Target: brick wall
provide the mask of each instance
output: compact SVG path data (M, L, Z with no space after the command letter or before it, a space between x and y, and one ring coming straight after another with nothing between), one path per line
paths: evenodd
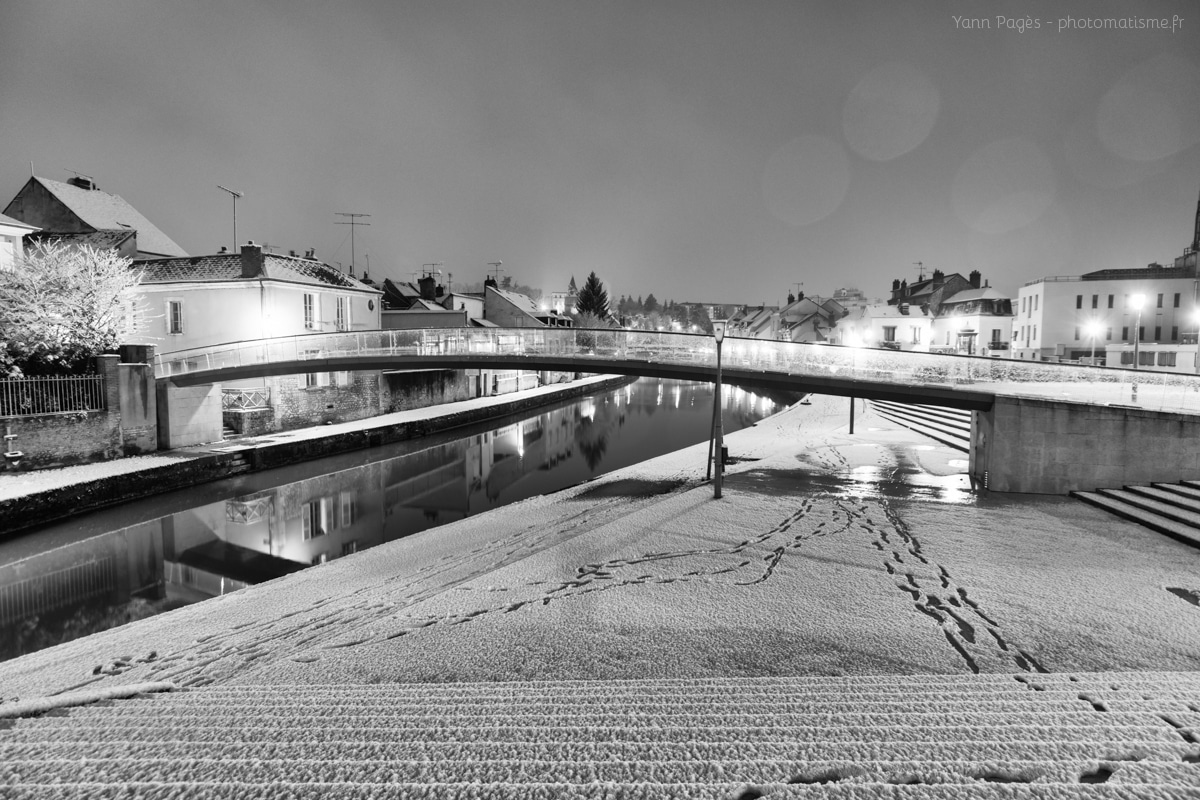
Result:
M348 385L305 387L306 376L302 374L281 376L269 380L276 430L288 430L335 422L351 421L377 415L383 411L380 388L381 381L379 372L350 372Z

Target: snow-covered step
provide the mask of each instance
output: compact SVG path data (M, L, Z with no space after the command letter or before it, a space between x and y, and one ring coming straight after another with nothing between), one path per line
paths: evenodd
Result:
M969 428L964 432L956 426L949 426L916 416L899 413L889 409L881 408L873 402L877 414L893 422L945 445L964 452L969 452L970 439Z
M1125 486L1125 490L1133 494L1148 498L1189 512L1194 515L1196 520L1200 520L1200 497L1191 497L1157 486Z
M654 798L844 797L849 798L1183 798L1200 787L1200 675L1193 673L1095 673L834 678L340 686L221 686L106 701L0 721L0 782L8 797L231 797Z
M1185 484L1154 483L1152 487L1191 499L1200 501L1200 488L1196 488Z
M909 404L879 400L871 400L872 404L877 407L896 412L916 415L924 419L935 420L954 427L969 429L971 422L971 411L919 404Z
M1100 489L1100 493L1111 498L1189 526L1200 531L1200 514L1182 507L1172 502L1166 502L1152 497L1141 491L1131 489Z
M1142 507L1126 502L1122 499L1098 492L1072 491L1069 495L1128 520L1142 525L1156 531L1195 545L1200 545L1200 529L1165 515L1159 514Z

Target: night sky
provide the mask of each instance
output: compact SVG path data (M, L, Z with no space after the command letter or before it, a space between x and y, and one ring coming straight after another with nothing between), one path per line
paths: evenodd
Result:
M65 182L75 169L125 198L193 255L215 252L232 241L232 203L217 183L246 193L238 205L238 236L349 265L352 247L338 211L371 214L355 238L359 275L370 257L371 278L408 279L426 263L440 262L456 283L482 280L489 262L501 260L516 281L553 292L595 270L613 296L654 294L660 299L776 304L800 281L810 295L852 285L881 298L895 278L916 278L916 262L948 272L978 271L1008 293L1036 277L1170 261L1190 242L1200 182L1200 9L1192 2L900 2L504 0L271 1L5 0L0 21L0 207L18 191L31 173ZM1183 17L1178 30L1057 30L1061 18L1169 19ZM1039 22L1023 31L1000 23L998 16ZM967 19L987 21L991 29L968 29Z

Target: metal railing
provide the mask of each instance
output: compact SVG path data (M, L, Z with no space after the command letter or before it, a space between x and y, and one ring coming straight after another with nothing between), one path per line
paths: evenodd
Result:
M992 394L1129 405L1151 409L1200 413L1200 376L1184 374L981 357L872 349L727 337L723 345L724 366L798 377L846 379L881 386L961 388ZM326 361L319 369L338 369L337 360L358 357L407 357L468 355L529 356L531 369L537 369L537 356L566 357L586 371L589 361L629 361L715 368L716 350L714 338L705 335L632 330L527 328L447 329L387 330L304 335L225 344L155 355L156 377L161 378L284 362Z
M0 417L14 417L105 410L105 383L103 375L85 375L81 376L48 376L0 380Z
M223 410L239 409L244 410L249 409L270 408L270 387L254 387L252 388L222 388L222 406Z

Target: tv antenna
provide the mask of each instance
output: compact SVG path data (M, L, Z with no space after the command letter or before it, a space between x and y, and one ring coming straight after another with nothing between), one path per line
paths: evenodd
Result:
M352 259L349 274L353 278L355 266L355 228L358 226L369 226L370 223L356 221L361 217L367 217L371 216L370 214L346 212L335 212L336 215L349 217L349 221L343 222L335 222L335 224L347 224L351 226Z
M85 178L90 181L94 184L95 180L93 176L87 175L74 170L68 168L64 168L64 170L73 173L76 177L81 178ZM31 173L32 171L32 160L31 162Z
M790 285L797 286L797 293L796 295L798 299L802 293L802 289L805 282L794 282Z
M236 204L238 199L244 197L244 193L230 189L221 185L217 185L218 188L230 194L232 198L233 206L233 251L237 253L238 245L238 241L236 233Z
M913 262L914 265L918 266L918 271L919 275L918 280L921 281L925 280L924 265L922 261Z
M423 277L432 277L433 273L441 274L441 270L437 269L445 264L442 262L431 263L423 264Z
M493 273L491 277L499 286L499 273L504 270L501 269L503 261L498 261L496 262L489 262L489 266L493 268L489 272Z

